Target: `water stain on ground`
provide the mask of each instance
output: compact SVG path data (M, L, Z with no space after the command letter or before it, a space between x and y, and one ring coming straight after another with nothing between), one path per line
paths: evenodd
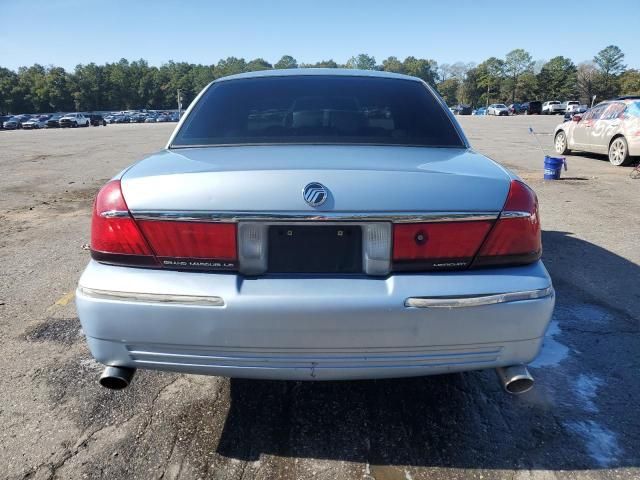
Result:
M71 345L82 338L81 326L78 317L68 318L55 318L49 317L44 322L29 329L24 335L24 339L28 341L35 342L49 341L59 343L66 345Z

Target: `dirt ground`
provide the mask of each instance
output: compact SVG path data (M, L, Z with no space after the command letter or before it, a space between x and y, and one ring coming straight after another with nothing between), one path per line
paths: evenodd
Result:
M3 367L0 386L0 478L69 478L364 479L640 479L640 417L637 413L640 390L640 181L629 178L630 168L613 167L600 155L570 156L562 181L542 181L542 154L528 127L534 128L544 146L551 150L553 129L560 117L508 117L460 117L461 123L474 147L520 174L539 194L543 222L544 260L557 289L557 308L540 358L530 367L538 383L530 393L516 397L504 395L492 371L402 380L316 383L249 381L139 371L130 388L116 393L97 386L101 366L93 361L85 345L73 302L75 285L88 258L89 224L92 198L103 183L133 161L163 147L174 124L144 124L58 130L0 132L0 355Z

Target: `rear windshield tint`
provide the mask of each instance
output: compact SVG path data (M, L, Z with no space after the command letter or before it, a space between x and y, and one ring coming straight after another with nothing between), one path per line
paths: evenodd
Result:
M213 84L205 93L188 117L173 141L172 146L257 144L297 144L301 143L398 145L460 147L465 146L447 113L432 93L419 82L409 80L363 77L319 76L276 77L230 80Z

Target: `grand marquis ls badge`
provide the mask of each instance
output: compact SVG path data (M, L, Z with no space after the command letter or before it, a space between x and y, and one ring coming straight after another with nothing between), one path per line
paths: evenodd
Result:
M312 207L316 207L320 206L325 203L328 197L328 190L321 184L317 182L313 182L306 185L303 190L303 197L306 203Z

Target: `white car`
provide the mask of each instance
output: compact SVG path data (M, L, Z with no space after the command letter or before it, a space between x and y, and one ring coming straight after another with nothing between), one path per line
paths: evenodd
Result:
M560 101L548 101L543 103L542 110L542 114L546 115L553 114L560 114L564 113L564 108Z
M575 106L580 106L580 102L578 101L566 101L561 104L564 113L565 111L565 114L570 107L572 108Z
M81 113L69 113L64 116L59 120L59 124L61 128L69 127L73 127L73 128L81 126L84 127L90 127L90 117L86 116Z
M486 115L504 116L508 116L509 114L509 110L506 105L502 104L492 104L487 108Z

